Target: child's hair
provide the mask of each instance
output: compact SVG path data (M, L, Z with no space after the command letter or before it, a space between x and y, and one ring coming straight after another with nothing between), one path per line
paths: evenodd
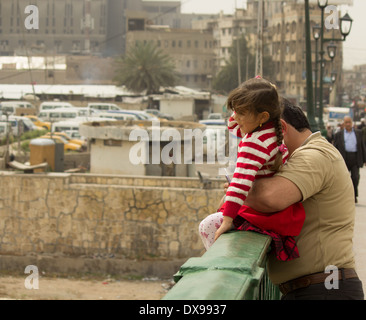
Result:
M282 105L275 85L269 81L260 77L256 77L248 80L243 83L237 88L230 92L227 102L227 107L233 111L239 114L245 111L249 111L251 113L258 114L265 111L269 113L269 121L273 122L277 138L277 145L281 146L283 139L282 125L280 119L281 119ZM282 165L282 153L279 151L276 158L275 163L270 170L277 171Z

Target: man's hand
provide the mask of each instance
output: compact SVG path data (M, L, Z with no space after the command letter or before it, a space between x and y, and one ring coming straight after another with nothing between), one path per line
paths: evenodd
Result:
M223 217L223 222L221 226L219 228L215 233L215 236L214 241L216 241L221 235L222 234L232 229L232 226L233 218L226 216Z

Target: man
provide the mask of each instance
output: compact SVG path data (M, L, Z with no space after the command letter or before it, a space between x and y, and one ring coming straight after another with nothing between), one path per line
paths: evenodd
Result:
M319 132L312 134L308 121L300 108L291 105L288 101L284 100L284 108L282 119L284 141L289 150L290 156L288 162L275 176L255 181L252 189L246 200L245 204L258 211L267 212L275 212L283 209L294 203L302 201L306 214L306 218L299 236L295 237L300 255L297 259L285 262L277 260L272 252L269 257L268 266L269 276L273 283L279 285L284 300L301 299L364 299L362 284L354 270L355 266L353 250L353 236L355 212L355 207L352 183L346 166L338 150L323 138Z
M344 159L348 169L351 173L351 177L354 189L355 197L355 201L357 204L358 190L358 186L360 177L360 173L359 168L363 167L363 165L366 161L365 145L363 139L362 131L357 129L353 129L353 123L351 117L347 116L343 120L344 129L336 133L334 141L334 145L339 151Z

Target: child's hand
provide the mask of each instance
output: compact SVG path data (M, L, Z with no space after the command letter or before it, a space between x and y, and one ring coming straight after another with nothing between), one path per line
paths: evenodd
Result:
M223 222L219 228L215 233L215 236L214 241L216 241L221 235L222 234L232 229L232 226L233 218L226 216L223 217Z
M225 183L224 185L224 189L225 195L229 186L229 183Z

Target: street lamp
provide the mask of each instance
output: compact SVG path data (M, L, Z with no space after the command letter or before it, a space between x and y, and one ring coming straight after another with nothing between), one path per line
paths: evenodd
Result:
M315 75L314 94L314 99L315 111L317 108L317 96L318 78L318 40L320 39L321 29L320 25L318 24L313 27L313 38L314 38L316 42L315 55Z
M336 83L337 73L334 69L331 73L331 80L334 85L335 81Z
M340 31L343 38L336 38L324 39L324 12L328 2L327 0L318 0L318 6L321 10L321 19L320 42L320 61L321 65L320 70L320 75L319 98L319 127L321 130L325 129L323 118L323 91L324 69L324 42L331 42L327 49L328 55L331 60L335 59L336 51L336 47L332 42L339 41L345 41L351 30L353 21L347 13L340 20Z
M340 30L342 35L344 39L348 36L350 32L352 27L353 21L350 16L349 16L347 12L342 18L340 18Z
M337 50L337 46L332 42L327 46L327 52L330 59L333 60L335 58Z
M325 8L328 4L328 0L318 0L318 4L319 8L324 9L325 9Z

